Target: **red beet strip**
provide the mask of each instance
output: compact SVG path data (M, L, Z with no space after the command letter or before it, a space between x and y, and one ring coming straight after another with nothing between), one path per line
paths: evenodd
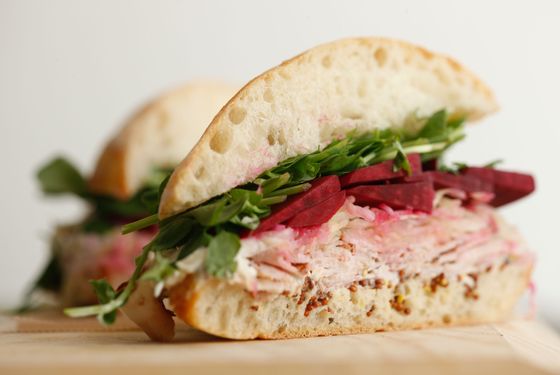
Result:
M328 221L342 206L346 198L346 191L340 191L332 195L326 200L311 208L301 212L289 220L286 224L290 227L303 227L320 225Z
M394 162L390 160L370 166L358 169L345 175L340 178L341 187L346 187L370 183L398 178L406 176L406 171L399 169L396 173L393 169ZM421 157L417 154L411 154L407 156L411 167L412 175L417 174L422 172Z
M354 187L347 190L347 195L353 195L356 199L357 204L365 206L371 206L384 203L393 208L400 209L404 209L408 208L431 213L433 204L434 194L434 190L431 181L420 181L420 182L386 185L367 185Z
M396 209L413 209L431 213L435 190L446 188L460 189L468 193L482 192L495 193L495 198L489 203L498 207L519 199L535 191L535 183L533 177L527 174L504 171L488 168L470 167L462 169L460 175L433 170L422 173L422 166L420 156L416 154L408 155L413 174L409 177L404 170L393 172L393 161L388 161L353 171L342 177L328 176L320 178L312 182L312 187L307 191L292 197L286 202L275 207L271 215L263 220L257 229L249 234L255 234L272 229L278 224L284 223L291 227L303 227L320 225L328 221L342 206L347 195L355 196L357 205L370 206L385 204ZM387 184L373 185L366 185L377 182L384 182ZM341 185L348 188L341 192Z
M475 167L469 167L462 170L462 172L465 176L469 176L477 178L493 185L495 197L490 203L493 207L499 207L520 199L532 193L535 189L535 183L534 179L531 175L515 172L506 171L489 168Z
M492 183L482 179L473 176L463 175L457 175L450 173L438 171L433 171L424 173L431 177L434 184L434 188L437 190L447 188L453 188L462 190L468 193L479 192L486 192L491 193L494 191Z
M262 220L258 228L250 233L254 235L272 229L277 225L286 221L299 213L316 205L322 202L341 190L340 183L337 176L332 175L320 178L312 182L312 187L306 191L289 198L286 202L274 207L270 216Z

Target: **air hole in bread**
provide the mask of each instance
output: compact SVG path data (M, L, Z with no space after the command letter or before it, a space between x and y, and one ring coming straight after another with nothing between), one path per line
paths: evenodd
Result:
M451 316L447 314L444 314L442 318L443 323L446 324L450 324L452 321Z
M195 171L195 178L199 179L200 178L204 175L206 171L204 165L200 165Z
M239 124L245 119L246 115L246 111L244 108L235 106L236 107L231 108L230 112L229 113L229 117L230 121L234 124Z
M285 145L287 141L286 136L286 135L283 129L280 129L279 134L278 132L277 143L280 145Z
M274 96L271 89L266 89L263 94L263 98L266 102L271 103L274 101Z
M287 325L281 325L277 330L277 332L281 334L281 333L285 332L287 327L285 326Z
M323 67L327 69L331 68L332 64L332 60L330 55L325 55L327 56L324 56L321 62Z
M279 72L280 77L284 79L285 80L290 80L291 78L291 77L286 70L287 69L280 69Z
M434 71L434 73L438 78L441 83L445 85L449 84L449 79L447 75L440 69L442 68L435 68Z
M215 134L212 138L210 142L210 148L214 151L220 154L226 153L229 149L231 145L232 140L232 136L230 130L224 129Z
M380 67L383 67L387 61L387 52L383 47L379 47L374 53L374 57Z
M363 115L359 108L347 106L346 106L341 109L341 116L344 118L353 120L357 120L363 118Z
M448 61L452 69L456 72L461 72L462 68L461 67L456 61L449 59L448 60Z
M275 134L269 133L267 137L268 144L271 146L272 146L276 144L276 139L274 135Z
M422 48L418 48L417 50L424 58L428 60L432 60L434 56L432 53Z

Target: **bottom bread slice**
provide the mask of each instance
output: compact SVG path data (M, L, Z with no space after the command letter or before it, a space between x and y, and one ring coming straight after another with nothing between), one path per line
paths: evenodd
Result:
M379 283L358 284L332 289L327 292L318 290L308 279L304 280L301 293L293 296L281 294L277 295L253 296L240 286L216 279L191 274L169 290L170 302L177 316L193 327L214 335L234 339L245 339L262 338L272 339L347 334L406 329L415 329L438 326L460 325L499 321L505 319L512 313L516 303L528 286L531 272L531 263L513 263L487 269L483 272L460 275L448 279L442 274L427 281L412 277L395 285Z

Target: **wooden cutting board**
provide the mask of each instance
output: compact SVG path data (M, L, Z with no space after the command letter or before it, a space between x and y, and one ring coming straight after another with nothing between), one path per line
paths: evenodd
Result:
M516 320L505 323L465 327L304 339L269 341L233 341L218 339L179 324L175 342L164 344L150 342L142 332L136 330L127 322L122 320L116 330L92 331L99 328L93 321L85 321L79 328L74 322L47 315L22 319L4 318L0 325L0 373L1 374L73 374L84 375L97 373L126 375L157 374L213 374L228 375L258 373L294 375L299 374L412 374L416 375L446 373L455 374L547 374L560 373L560 339L554 332L539 322L528 320ZM30 332L35 330L43 330L52 332Z

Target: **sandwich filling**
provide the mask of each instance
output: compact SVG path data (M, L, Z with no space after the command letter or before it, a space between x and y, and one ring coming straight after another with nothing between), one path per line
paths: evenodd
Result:
M433 280L439 277L451 278L469 274L477 274L495 267L500 268L512 263L532 263L533 256L516 230L501 219L495 209L482 202L473 202L467 208L461 200L446 196L444 190L434 203L434 210L429 214L408 209L394 210L385 205L374 207L356 206L354 197L348 197L341 208L328 222L316 227L300 229L279 225L274 229L260 235L243 239L235 259L237 268L228 282L241 285L255 296L280 294L299 295L305 284L303 280L307 278L322 292L355 284L375 286L386 285L396 285L404 278L417 277L423 280ZM176 264L178 269L175 275L167 279L167 286L171 286L191 273L204 273L203 262L208 253L208 248L200 248Z
M171 287L189 274L196 274L200 277L218 278L242 286L255 296L278 295L298 295L310 282L325 291L335 288L386 283L395 284L404 278L418 277L443 283L444 278L473 273L514 262L532 262L532 257L516 231L500 219L494 208L524 197L534 191L534 180L528 175L494 169L494 165L471 167L464 164L445 165L442 161L443 152L464 137L462 119L450 118L443 109L426 119L419 119L396 130L379 130L362 134L350 133L309 154L294 156L261 173L254 179L183 213L161 220L155 215L124 226L125 234L157 224L160 230L137 259L137 266L127 285L117 293L107 283L97 282L95 286L102 305L66 310L70 316L98 315L100 320L110 324L116 310L124 305L140 279L155 281L157 296L166 286Z
M134 260L141 252L143 247L149 243L154 234L153 230L140 231L127 236L121 234L119 229L115 228L101 233L84 232L80 226L58 226L52 240L52 258L57 264L59 275L59 280L56 290L62 304L67 306L94 303L97 299L89 280L104 279L116 288L128 279L134 270Z
M91 208L89 213L80 223L57 227L52 237L50 259L28 294L28 304L32 304L30 299L34 291L46 291L55 293L63 305L81 305L95 303L98 299L90 284L90 280L105 279L112 287L116 288L131 276L135 267L134 260L154 235L155 226L145 228L129 236L124 236L119 229L123 224L156 212L159 199L159 187L162 181L170 172L165 169L155 169L146 180L143 187L133 196L126 200L117 199L109 196L97 194L89 189L86 178L68 161L62 158L56 158L39 169L38 176L42 192L50 196L72 195L87 203Z

